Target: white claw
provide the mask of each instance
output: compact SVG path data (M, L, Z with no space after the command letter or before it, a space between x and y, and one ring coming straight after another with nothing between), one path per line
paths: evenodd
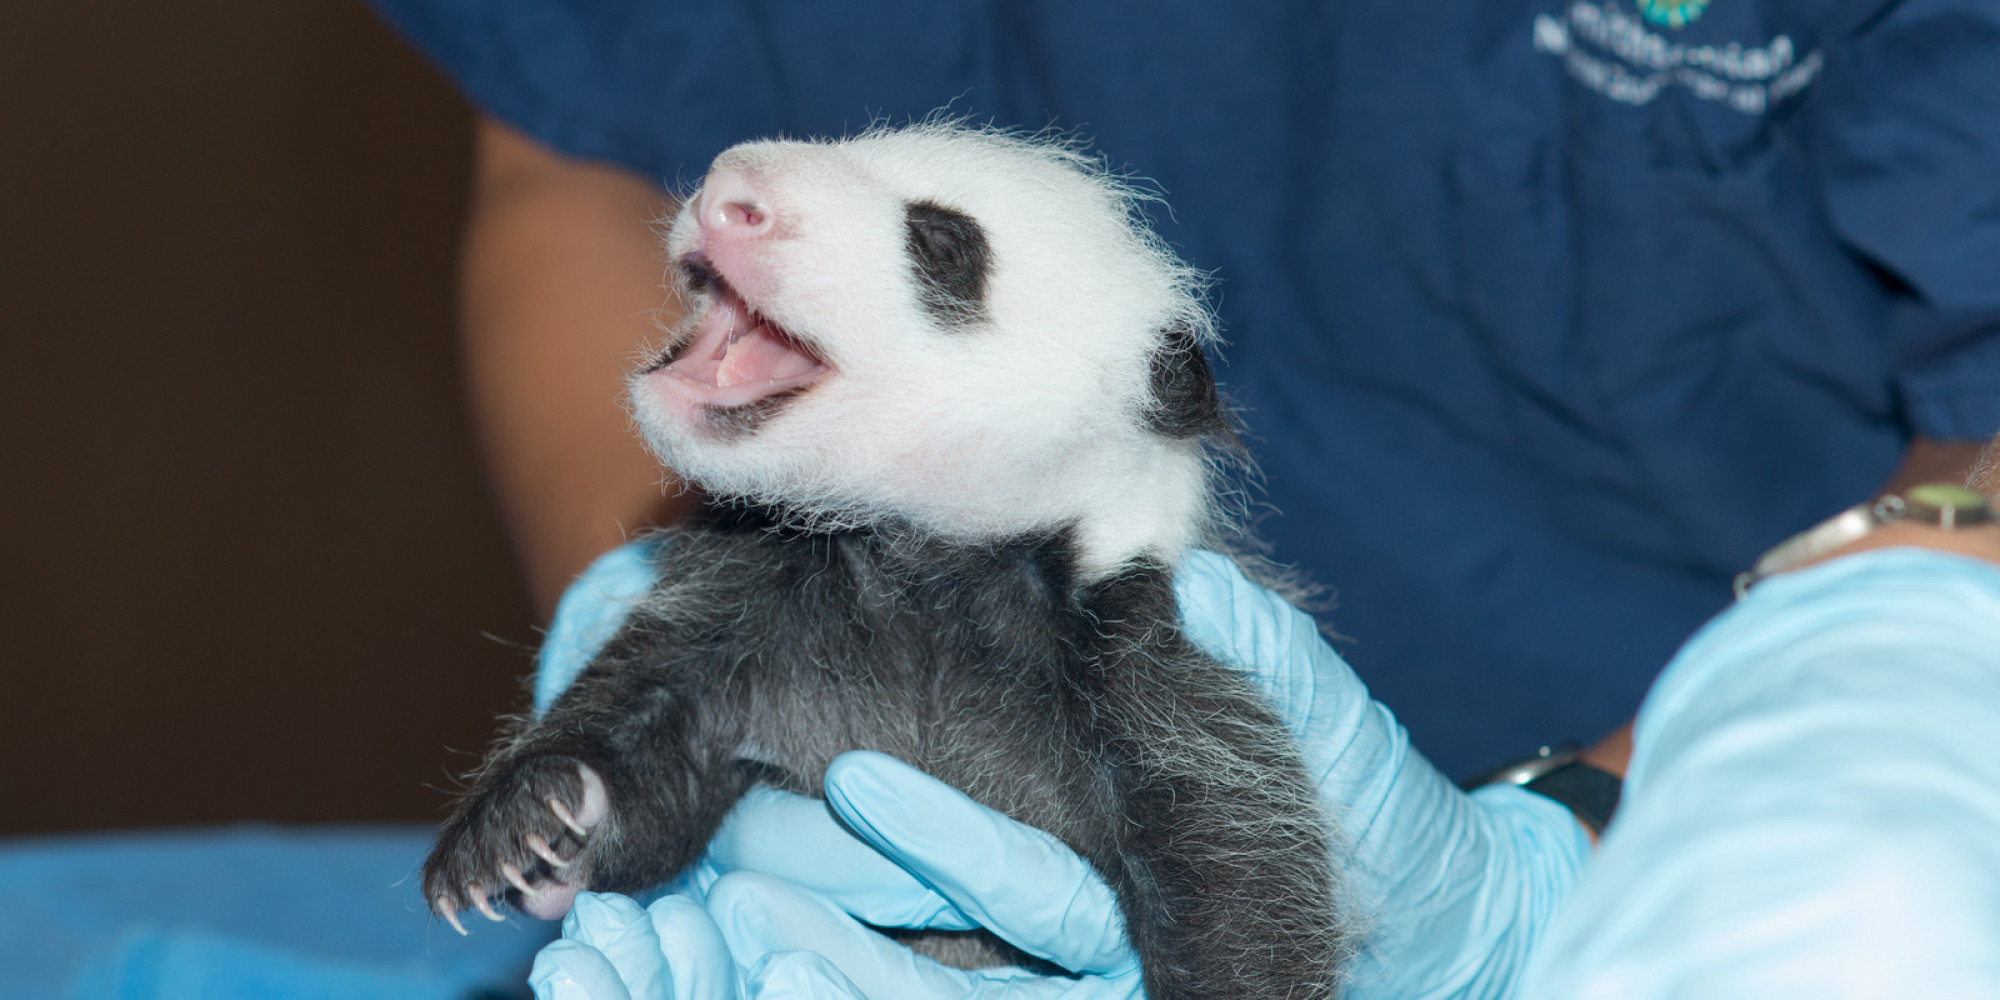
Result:
M493 909L483 890L474 893L475 907L489 920L495 922L504 922L505 918Z
M506 880L527 899L538 899L541 893L527 882L519 868L511 863L506 863L501 866L501 873Z
M587 836L589 831L577 821L567 806L555 797L551 796L547 801L548 805L557 816L568 828L581 837Z
M445 920L462 936L469 936L469 933L458 919L455 908L451 905L447 896L441 895L436 900L438 909Z
M554 868L559 870L568 867L569 863L554 852L545 839L536 834L531 834L526 839L526 844L531 851Z

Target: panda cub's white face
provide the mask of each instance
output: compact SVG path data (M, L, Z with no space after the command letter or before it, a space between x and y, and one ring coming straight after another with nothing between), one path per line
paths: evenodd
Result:
M1200 431L1162 432L1159 360L1163 348L1199 346L1213 329L1194 275L1135 221L1128 191L1064 148L995 132L929 125L829 143L758 142L725 151L674 222L666 246L689 312L665 351L631 380L631 405L650 444L670 467L713 493L782 506L824 525L853 526L900 518L951 538L984 539L1077 525L1090 561L1108 567L1147 550L1169 559L1195 540L1208 509Z

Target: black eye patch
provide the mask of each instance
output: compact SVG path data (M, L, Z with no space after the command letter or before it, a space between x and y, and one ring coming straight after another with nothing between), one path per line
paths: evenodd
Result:
M982 226L967 214L926 200L906 205L906 247L913 266L923 306L944 326L960 326L985 319L986 287L991 266L991 250Z

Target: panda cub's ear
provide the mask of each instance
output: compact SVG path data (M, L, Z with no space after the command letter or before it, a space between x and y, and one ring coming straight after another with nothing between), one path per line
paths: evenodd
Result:
M1228 431L1228 424L1206 355L1192 328L1182 321L1165 329L1150 361L1151 399L1147 417L1151 430L1165 437L1181 439Z
M906 248L916 277L920 301L934 319L949 330L986 319L986 291L993 259L985 229L968 214L930 201L915 201L905 206Z

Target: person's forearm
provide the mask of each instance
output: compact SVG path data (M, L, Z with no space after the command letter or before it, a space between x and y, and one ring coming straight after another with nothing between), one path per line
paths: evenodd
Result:
M573 574L634 529L675 517L688 501L672 489L661 490L661 469L631 433L621 401L623 375L644 343L658 342L660 325L673 320L652 224L673 208L666 196L646 179L616 168L564 158L498 123L483 119L478 126L473 200L465 241L461 282L464 353L471 398L494 488L538 610L545 618Z
M1914 486L1930 482L1963 483L1986 445L1984 441L1948 441L1916 436L1911 440L1898 467L1881 491L1886 494L1899 494Z

